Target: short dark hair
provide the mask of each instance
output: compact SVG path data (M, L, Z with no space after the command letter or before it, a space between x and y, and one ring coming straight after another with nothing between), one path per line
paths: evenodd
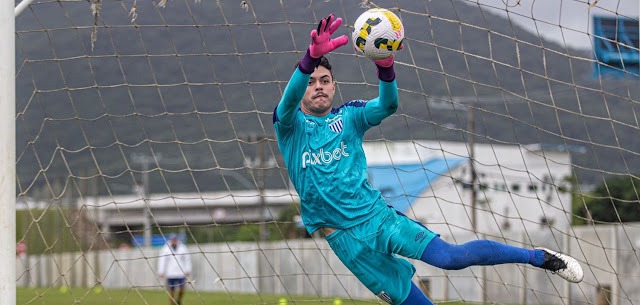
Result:
M324 56L322 56L318 65L318 66L322 66L329 70L330 71L332 71L332 67L328 59Z
M335 80L334 73L333 75L332 67L328 59L324 56L322 56L317 66L316 67L320 66L324 67L328 70L330 71L331 76L333 80ZM295 68L298 68L299 64L300 64L301 60L300 60L296 63Z

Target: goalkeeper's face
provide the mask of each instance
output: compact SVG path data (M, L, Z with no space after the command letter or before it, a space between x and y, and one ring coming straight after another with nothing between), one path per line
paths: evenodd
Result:
M332 107L332 101L335 91L335 83L330 70L322 66L318 66L311 75L306 91L301 103L301 108L304 113L316 116L323 116L329 113Z

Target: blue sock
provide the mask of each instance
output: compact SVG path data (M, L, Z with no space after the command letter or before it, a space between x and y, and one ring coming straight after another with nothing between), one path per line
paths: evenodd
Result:
M412 282L411 289L407 298L400 304L403 305L433 305L433 304L422 292L414 283L413 284Z
M447 270L459 270L470 266L491 265L510 263L529 263L534 264L538 263L540 250L530 250L488 240L476 240L459 245L449 244L436 236L427 246L421 257L422 261L439 268Z
M530 264L536 267L541 267L545 260L544 255L544 251L540 250L531 250L531 255Z

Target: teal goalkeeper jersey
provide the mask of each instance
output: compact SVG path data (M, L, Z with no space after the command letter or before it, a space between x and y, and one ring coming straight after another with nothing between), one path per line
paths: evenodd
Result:
M296 69L279 105L274 111L273 120L280 150L284 158L290 178L301 199L301 216L307 230L310 234L323 227L342 229L354 226L367 220L387 206L380 192L372 187L368 181L366 158L362 145L364 134L372 126L367 121L365 114L366 102L361 100L348 102L338 108L333 108L329 114L319 117L305 114L296 106L292 122L288 125L281 122L279 115L285 112L281 107L297 105L300 101L285 101L292 94L287 94L287 90L305 90L310 76ZM397 89L394 82L389 84L397 96Z

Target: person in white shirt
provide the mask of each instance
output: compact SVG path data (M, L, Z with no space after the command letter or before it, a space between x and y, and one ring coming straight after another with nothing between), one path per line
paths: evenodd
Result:
M185 245L180 242L180 240L176 234L171 234L169 242L162 248L157 264L157 272L160 279L166 278L168 291L170 296L170 305L181 305L185 289L186 278L191 274L191 268L192 268L190 256ZM175 294L176 288L178 288L178 292L177 297Z

